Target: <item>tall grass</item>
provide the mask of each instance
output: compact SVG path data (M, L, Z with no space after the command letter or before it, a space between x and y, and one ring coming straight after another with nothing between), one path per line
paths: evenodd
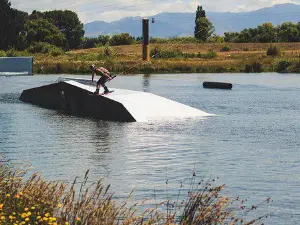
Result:
M58 181L46 181L39 175L35 173L29 176L26 167L16 170L2 163L0 166L0 224L6 225L25 224L80 225L107 225L122 224L126 225L151 224L189 224L193 225L224 224L254 224L269 215L258 216L248 221L244 218L247 213L258 208L261 204L247 208L244 200L235 199L231 200L220 193L225 185L215 185L215 180L211 179L199 183L190 187L188 198L182 201L178 198L172 202L170 199L157 205L153 208L139 212L137 208L137 203L129 203L128 199L121 203L115 202L113 195L109 193L110 186L104 186L102 180L100 180L88 185L88 170L78 190L76 189L77 179L71 185ZM164 204L171 208L165 212L157 209ZM236 211L240 207L241 216ZM270 202L268 197L263 203ZM29 177L25 180L25 176ZM238 208L234 207L238 204Z

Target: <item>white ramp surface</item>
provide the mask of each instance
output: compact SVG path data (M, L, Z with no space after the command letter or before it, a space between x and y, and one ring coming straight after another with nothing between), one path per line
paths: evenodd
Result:
M213 115L192 107L170 100L166 98L155 95L150 93L142 92L121 89L109 88L115 92L109 94L101 96L112 100L121 103L128 111L134 118L138 122L146 122L150 120L164 119L173 118L181 118L204 117L213 116ZM67 83L89 91L94 93L95 89L95 86L86 85L79 83L75 81L70 80L65 82Z

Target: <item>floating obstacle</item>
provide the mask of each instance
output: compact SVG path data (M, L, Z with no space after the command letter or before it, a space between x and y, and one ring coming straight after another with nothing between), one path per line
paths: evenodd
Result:
M209 88L224 89L232 89L233 85L231 83L217 82L204 82L203 85L204 88Z
M50 109L62 111L75 116L96 118L104 120L114 121L135 122L146 122L150 120L172 118L206 117L212 115L197 109L156 95L150 93L121 89L110 88L110 90L115 92L104 95L95 95L91 94L95 91L95 86L87 85L87 80L74 79L76 80L72 80L60 81L56 83L31 89L25 90L21 93L20 100L22 101Z

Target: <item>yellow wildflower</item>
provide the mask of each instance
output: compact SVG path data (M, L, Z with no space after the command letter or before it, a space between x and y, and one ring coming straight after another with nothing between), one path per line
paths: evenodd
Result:
M45 217L49 217L50 215L50 213L45 213Z
M77 221L81 221L81 218L77 217L76 219Z
M46 217L44 217L43 220L46 221L49 219Z
M36 209L34 208L36 207L31 207L32 210Z
M60 208L62 207L62 204L60 204L56 205Z
M69 225L69 222L65 222L65 225Z
M25 221L27 222L31 219L28 218L26 218Z
M5 220L6 219L5 216L1 216L1 220Z
M27 211L30 209L26 208L23 210Z
M5 196L9 197L12 195L8 194Z
M23 192L19 192L19 195L23 195Z
M41 216L37 216L37 219L41 219Z
M2 210L3 206L3 204L0 204L0 210Z

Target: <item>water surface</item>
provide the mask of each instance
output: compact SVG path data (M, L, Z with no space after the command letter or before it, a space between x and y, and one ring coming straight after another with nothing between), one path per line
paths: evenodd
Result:
M299 141L300 122L299 106L300 76L291 74L182 74L180 75L142 75L117 77L107 86L150 92L217 115L207 119L195 119L141 123L124 123L108 122L85 118L78 118L23 103L18 100L22 90L51 83L60 76L0 77L0 154L15 162L29 162L48 179L71 181L76 177L82 178L87 169L91 169L90 180L96 180L103 177L106 184L112 184L112 190L118 198L125 197L135 187L135 199L151 198L156 189L155 202L177 194L181 181L187 191L194 169L197 179L213 177L220 177L219 183L225 183L227 187L225 193L230 196L240 196L249 199L250 204L258 203L270 196L274 202L257 211L261 213L272 212L273 216L264 224L300 224L300 174ZM215 90L202 88L203 81L221 81L233 83L233 90Z

